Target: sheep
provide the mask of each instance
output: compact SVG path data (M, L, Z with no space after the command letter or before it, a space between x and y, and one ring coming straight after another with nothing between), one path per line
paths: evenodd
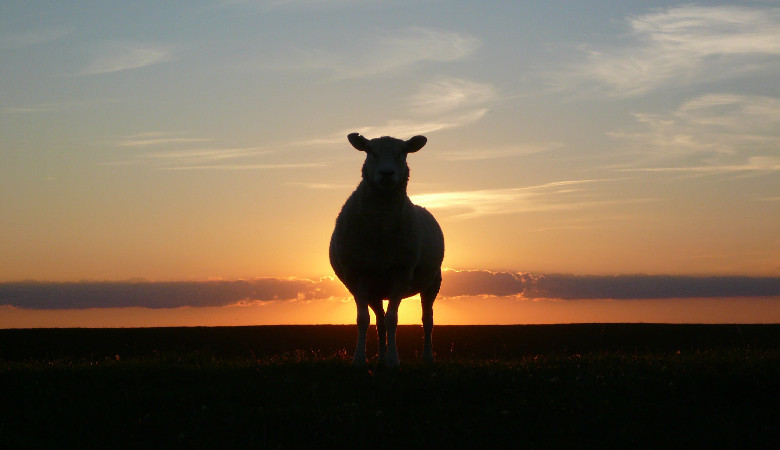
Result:
M337 218L329 249L330 262L334 272L354 297L357 309L358 338L353 360L355 366L366 366L366 335L370 320L368 308L372 309L376 318L378 341L378 361L390 369L400 366L396 345L396 331L398 319L398 309L402 299L420 293L424 334L423 360L433 362L432 340L433 318L433 304L441 286L441 267L444 255L444 239L442 230L432 214L422 207L412 203L407 194L409 168L406 162L407 154L419 151L428 142L425 136L415 136L405 141L386 136L369 140L357 133L350 133L347 139L355 149L367 153L362 169L362 180L343 206ZM387 311L383 310L383 300L389 300Z

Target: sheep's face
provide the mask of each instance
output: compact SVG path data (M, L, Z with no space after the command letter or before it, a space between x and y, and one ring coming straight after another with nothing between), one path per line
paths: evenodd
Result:
M427 140L424 136L416 136L406 141L388 137L383 137L369 140L356 133L352 133L348 137L351 144L357 149L366 153L366 159L362 170L364 179L380 189L390 191L402 186L406 186L409 175L409 171L406 161L407 154L417 151L424 146Z

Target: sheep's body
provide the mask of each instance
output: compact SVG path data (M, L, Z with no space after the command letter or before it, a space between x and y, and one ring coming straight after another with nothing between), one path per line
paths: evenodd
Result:
M406 141L385 137L369 141L355 133L348 137L353 146L368 153L363 168L363 179L344 205L337 219L329 250L331 264L336 274L354 296L357 308L358 340L353 362L357 365L366 364L365 345L366 333L370 319L368 311L369 306L376 315L380 359L390 368L399 364L395 340L398 307L402 299L417 294L421 294L425 340L423 358L429 361L433 359L431 339L433 320L432 306L441 285L441 267L444 251L443 233L434 218L425 208L412 204L407 195L408 168L405 161L407 153L419 150L427 140L419 136ZM387 312L383 310L382 300L389 300Z

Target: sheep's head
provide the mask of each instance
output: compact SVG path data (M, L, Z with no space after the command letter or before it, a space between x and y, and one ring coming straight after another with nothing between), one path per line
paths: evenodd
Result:
M362 169L363 179L372 185L382 190L391 191L406 186L409 176L409 169L406 163L406 156L421 149L427 143L427 138L423 136L415 136L406 141L386 136L369 140L357 133L352 133L347 136L349 141L355 149L366 152L366 159Z

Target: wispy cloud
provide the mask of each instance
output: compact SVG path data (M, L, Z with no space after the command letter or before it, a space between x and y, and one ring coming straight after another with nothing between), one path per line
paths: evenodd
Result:
M713 173L777 170L777 150L780 146L780 99L767 97L726 94L708 94L683 103L674 111L656 114L635 114L637 124L633 130L624 130L608 133L612 137L619 141L625 148L642 156L638 159L640 164L653 167L638 169L634 167L629 170ZM676 162L675 166L670 167L669 162Z
M427 114L437 114L449 112L463 107L476 105L492 100L496 97L495 89L492 85L464 79L444 77L422 85L416 93L408 100L412 111Z
M587 48L587 61L574 66L558 80L568 87L580 86L581 82L595 82L607 93L619 96L637 96L667 85L687 85L734 77L757 72L775 72L780 64L780 8L771 6L756 7L722 5L718 6L679 6L627 18L630 35L625 38L626 45L610 48Z
M328 135L295 142L294 146L342 144L349 133L358 132L368 137L390 136L406 138L416 135L422 135L438 131L466 126L475 123L484 117L488 112L487 102L495 97L495 91L491 85L462 79L441 78L436 81L421 85L418 91L405 100L411 107L409 118L399 119L391 119L380 125L357 125L348 129L342 129Z
M421 194L410 196L412 202L428 208L449 211L451 215L449 219L469 219L489 215L561 210L574 210L629 202L648 201L647 199L635 200L622 200L600 199L583 192L578 186L602 182L617 181L621 179L584 179L553 182L539 185L514 188L490 189L466 191L455 191Z
M172 144L187 144L212 141L212 139L204 138L194 138L183 136L179 136L173 133L163 132L147 132L126 137L118 141L115 145L122 147L137 147L158 146Z
M437 155L440 159L451 161L469 161L508 158L551 151L563 148L565 144L558 142L544 142L540 143L521 143L495 148L480 148L472 150L452 151L453 152L446 151L438 152Z
M94 75L105 74L141 68L170 61L173 57L173 46L169 45L122 42L107 42L96 46L91 50L92 56L91 61L77 75Z
M471 54L478 48L480 41L471 35L466 34L420 27L402 29L399 33L382 38L365 54L354 60L345 61L345 65L340 65L333 68L344 78L350 78L391 72L408 67L421 62L443 62L459 60Z
M103 166L117 166L138 165L147 166L157 170L175 171L216 170L228 171L245 170L262 170L323 167L327 166L327 162L315 161L296 162L284 161L258 161L258 158L264 158L275 153L273 149L265 147L191 147L195 144L214 141L212 139L190 137L178 133L160 132L147 132L131 135L117 140L113 143L115 147L133 150L142 150L123 159L99 164Z
M349 51L311 48L303 49L288 49L283 56L284 61L276 64L276 68L287 69L320 70L332 73L336 79L349 79L392 74L422 63L448 62L459 60L473 53L480 46L480 40L467 34L421 27L413 27L355 42L357 47L351 47Z
M137 158L165 165L195 165L209 162L213 162L247 157L270 153L270 150L256 147L247 147L243 148L209 148L193 149L170 151L161 151L139 154Z

